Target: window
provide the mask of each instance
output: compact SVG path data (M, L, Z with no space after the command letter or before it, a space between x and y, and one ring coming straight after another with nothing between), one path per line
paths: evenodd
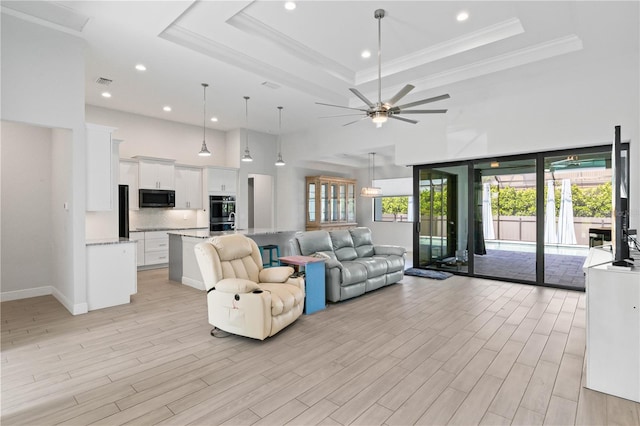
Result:
M385 196L374 199L374 221L391 222L413 222L413 196Z

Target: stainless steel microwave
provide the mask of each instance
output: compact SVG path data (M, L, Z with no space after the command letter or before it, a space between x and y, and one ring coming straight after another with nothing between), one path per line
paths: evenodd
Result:
M171 207L175 207L175 191L173 190L142 189L139 189L139 208L145 208L150 207L159 208L163 207L167 208Z

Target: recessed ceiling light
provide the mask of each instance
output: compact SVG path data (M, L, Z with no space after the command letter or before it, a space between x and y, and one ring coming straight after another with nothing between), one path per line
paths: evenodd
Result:
M211 117L210 121L211 120L213 122L218 122L218 118L216 117Z
M135 66L136 70L141 71L146 71L146 69L147 69L145 65L141 64L138 64Z
M291 10L289 11L296 9L296 3L292 1L288 1L286 2L285 2L284 6L286 10Z
M370 58L371 56L371 52L368 50L364 50L363 52L362 50L361 57L367 59L365 58Z
M464 11L460 11L456 17L457 21L461 22L466 21L469 17L469 16L468 12Z
M163 109L165 112L169 112L173 110L172 109L170 106L164 106Z
M103 92L101 95L106 98L111 98L112 95L108 92Z

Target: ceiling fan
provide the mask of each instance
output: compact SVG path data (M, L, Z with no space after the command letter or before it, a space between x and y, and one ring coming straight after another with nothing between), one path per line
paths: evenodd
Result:
M316 102L316 104L353 110L364 112L365 116L360 119L344 124L344 126L352 124L367 118L371 118L373 123L380 126L390 118L414 124L418 123L418 121L397 115L400 114L435 114L446 113L447 109L421 110L407 110L407 108L451 98L448 94L420 100L401 105L396 105L396 103L410 92L415 87L410 84L405 85L397 94L385 102L381 101L381 20L385 15L384 9L378 9L374 12L374 16L378 21L378 99L376 103L372 102L359 91L354 88L348 89L359 98L367 105L368 109L346 107L344 106ZM362 114L349 114L340 116L357 115ZM333 117L341 117L339 116L330 116Z

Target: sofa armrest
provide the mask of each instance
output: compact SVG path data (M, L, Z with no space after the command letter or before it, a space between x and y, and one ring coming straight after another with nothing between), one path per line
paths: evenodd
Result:
M305 284L305 279L302 277L297 277L293 278L289 278L285 283L288 284L293 285L301 289L306 295Z
M402 256L406 254L406 248L400 246L388 245L374 245L374 253L377 255L393 255Z
M274 267L262 269L259 273L259 281L266 283L282 283L286 282L289 277L294 273L294 269L289 266L280 266L278 267Z
M342 263L334 257L332 257L322 252L317 252L312 256L320 258L325 259L325 268L328 269L337 268L341 270L343 269Z
M220 292L237 294L242 293L250 293L256 290L260 290L260 286L256 283L252 281L244 279L238 278L229 278L218 281L215 286L215 289Z

